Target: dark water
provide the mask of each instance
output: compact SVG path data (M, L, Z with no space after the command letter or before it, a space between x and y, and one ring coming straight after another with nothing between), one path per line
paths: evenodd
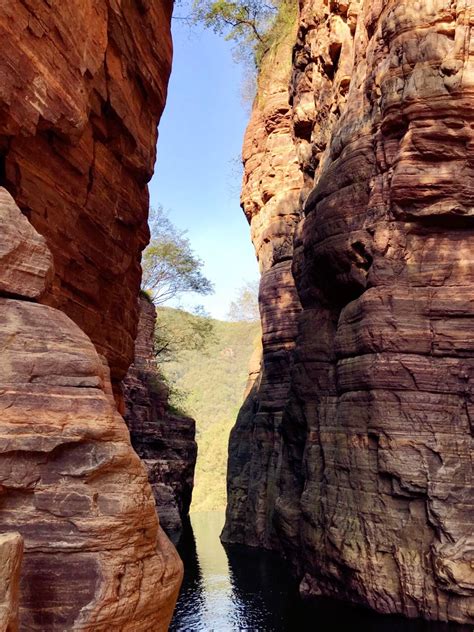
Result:
M170 630L176 632L332 632L338 631L367 632L474 632L470 626L453 626L408 620L404 618L375 615L365 610L346 606L330 600L319 600L314 604L305 604L299 598L296 585L292 582L286 565L274 555L241 547L228 547L226 551L220 543L219 537L224 521L224 513L216 512L193 514L177 548L185 564L185 577Z

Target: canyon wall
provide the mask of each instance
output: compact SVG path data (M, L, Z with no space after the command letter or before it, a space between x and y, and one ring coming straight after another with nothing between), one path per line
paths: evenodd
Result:
M277 472L279 456L276 446L281 427L282 417L289 396L290 374L297 330L297 316L301 308L291 271L293 251L293 233L300 217L299 198L303 182L292 137L291 109L288 99L288 84L291 72L291 52L297 28L292 26L282 42L268 53L260 72L258 93L243 144L244 176L242 195L242 207L251 226L251 234L258 258L261 275L259 298L262 326L263 349L259 376L255 367L251 368L247 396L230 437L228 469L228 516L223 535L224 541L271 547L275 545L269 509L274 506L278 482Z
M141 280L140 253L147 242L148 182L153 172L158 122L165 103L172 51L170 28L172 0L93 0L53 3L47 0L3 0L0 8L0 185L8 189L22 211L45 240L54 257L55 269L53 283L43 299L44 303L62 310L91 338L99 352L107 358L115 383L123 378L133 358L133 347L138 319L137 296Z
M20 532L24 542L19 601L20 630L167 630L182 576L182 562L159 525L145 468L131 447L130 435L114 401L122 403L119 384L132 360L138 317L137 299L140 282L140 254L147 241L148 182L153 170L158 121L164 106L172 52L170 31L171 1L91 0L52 3L48 0L5 0L0 7L0 409L0 532ZM10 618L13 630L16 593L2 595L0 615Z
M123 383L125 404L125 420L130 431L132 445L142 460L147 470L161 524L166 533L175 541L182 530L182 522L188 514L191 502L197 453L197 445L195 439L195 420L172 411L169 401L170 391L158 370L154 353L154 332L157 318L156 309L152 302L141 294L139 299L140 313L137 338L135 342L135 358Z
M264 330L264 361L261 381L244 407L231 437L228 486L229 502L223 540L280 549L293 563L303 595L332 595L385 612L470 623L474 622L474 480L472 468L474 359L472 346L474 270L473 242L474 174L472 151L474 135L474 9L470 0L301 0L287 89L281 92L278 125L268 125L257 97L244 148L245 172L242 204L252 224L254 243L264 271L260 296ZM289 170L296 153L301 187L297 199L294 172L284 174L274 156L277 144ZM294 202L275 222L272 210L289 190ZM284 229L288 245L282 262L267 252L280 249ZM283 264L287 266L287 283L277 278ZM284 215L300 219L290 229ZM284 354L275 342L285 340ZM279 54L288 59L285 45ZM276 279L270 291L267 279ZM298 301L290 289L295 283Z

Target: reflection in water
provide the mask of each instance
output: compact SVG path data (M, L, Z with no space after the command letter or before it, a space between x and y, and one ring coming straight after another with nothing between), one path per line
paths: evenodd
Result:
M274 554L263 551L256 551L247 547L234 545L226 547L229 562L230 576L235 602L238 606L240 615L239 621L244 623L244 627L235 626L232 630L282 631L289 629L288 625L299 601L299 597L296 584L292 579L286 565Z
M170 628L170 632L332 632L336 629L354 632L448 632L473 631L470 627L444 625L377 615L365 610L343 605L339 602L323 599L311 604L302 603L299 598L296 585L291 579L286 565L275 555L239 546L227 547L227 553L220 543L219 536L223 526L224 514L220 512L192 514L191 523L186 526L178 546L178 550L185 564L185 577L173 620Z
M204 591L201 570L199 562L194 533L190 523L183 523L183 531L179 543L177 547L184 565L185 572L173 621L169 630L174 630L182 632L185 630L200 630L200 623L204 606Z

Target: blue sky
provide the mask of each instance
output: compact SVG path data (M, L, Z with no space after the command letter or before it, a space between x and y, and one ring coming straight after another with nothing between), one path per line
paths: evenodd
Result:
M174 58L166 108L159 126L158 157L154 176L150 184L151 206L161 204L174 224L180 229L186 229L194 251L205 263L203 272L215 285L215 294L209 297L189 296L181 301L183 307L201 303L214 318L225 318L231 301L239 288L247 281L258 278L258 270L248 224L239 206L241 171L238 165L243 137L248 118L248 107L244 106L241 95L244 69L233 60L231 44L210 31L173 19ZM185 6L177 4L176 15L185 14Z

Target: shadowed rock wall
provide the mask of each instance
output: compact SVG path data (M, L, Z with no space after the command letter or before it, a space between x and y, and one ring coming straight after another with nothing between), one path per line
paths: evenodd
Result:
M197 453L197 445L195 439L195 423L194 419L173 413L169 405L169 389L159 374L154 353L154 334L156 319L156 309L148 299L140 296L140 315L137 338L135 345L135 358L123 383L126 409L124 416L131 435L132 445L145 464L152 488L161 525L173 541L178 538L182 528L182 521L188 515L191 502Z
M270 508L274 506L278 475L282 413L288 400L290 384L290 374L297 330L297 316L300 306L291 270L293 251L293 233L300 218L299 197L303 182L292 137L291 109L288 99L288 84L291 74L291 53L296 31L296 25L278 47L272 50L264 61L259 80L258 94L243 144L244 176L242 192L242 207L248 219L261 273L259 298L262 326L263 349L260 376L252 375L249 381L250 391L230 438L228 470L228 517L223 536L225 540L269 547L275 546Z
M380 610L433 619L474 621L473 407L473 218L474 58L472 2L464 0L311 1L302 2L288 93L293 140L304 184L301 188L303 215L295 233L292 271L302 308L290 360L290 384L280 426L259 430L267 395L257 392L257 403L238 421L230 451L229 506L224 539L278 548L292 558L305 595L330 594ZM256 491L262 505L255 502L255 480L266 478L272 495ZM276 296L261 293L263 315ZM245 184L256 168L247 160L243 202L246 198ZM271 152L267 149L257 161L271 166ZM271 454L271 464L258 460L257 452ZM243 516L249 527L240 534L238 526ZM257 186L264 192L266 179ZM258 104L252 120L258 121Z

